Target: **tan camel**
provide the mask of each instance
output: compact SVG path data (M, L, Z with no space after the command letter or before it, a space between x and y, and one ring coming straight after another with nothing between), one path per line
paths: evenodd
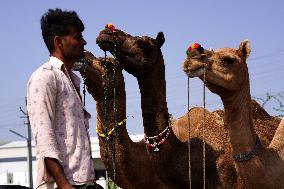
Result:
M228 130L227 125L224 124L224 110L217 110L207 115L205 121L205 137L206 143L210 145L219 155L216 161L216 166L222 187L230 189L233 188L244 188L243 181L238 175L232 158L231 147L229 141ZM267 147L270 143L272 139L279 124L280 120L277 118L270 116L255 100L251 100L251 105L253 124L258 135L262 142L263 146ZM202 126L203 125L199 124L196 129L192 136L193 137L200 137L203 135L202 130Z
M159 180L153 168L148 154L145 147L144 142L133 142L130 138L127 131L125 122L122 121L126 118L126 107L125 84L121 69L115 64L113 59L109 58L107 60L109 72L103 66L105 62L103 58L97 58L87 51L85 58L88 62L87 68L81 70L80 72L82 76L86 76L86 83L88 91L96 101L97 105L97 124L98 134L100 132L99 141L101 157L112 180L119 186L126 189L143 189L147 188L151 189L155 189L159 188L164 189L171 189ZM118 123L123 123L116 126L115 133L109 134L109 140L107 141L103 134L107 126L107 132L111 132L112 128L114 128L114 118L113 105L114 101L113 94L113 84L112 79L113 73L112 71L114 67L116 71L115 77L116 85L116 93L117 111L116 115ZM113 165L113 153L115 153L115 167ZM105 107L108 115L107 120L105 120ZM106 106L104 101L105 94L107 95ZM104 94L104 87L105 85L108 92ZM103 75L107 76L108 80L104 80ZM113 172L114 168L115 168L115 180ZM108 151L106 143L108 142Z
M207 110L200 107L192 107L188 112L188 113L179 118L175 119L172 120L172 129L174 133L179 140L183 142L187 142L189 139L189 133L191 137L196 136L200 136L196 133L199 133L200 129L201 124L202 126L202 121L204 118L204 112L205 114L205 121L207 118L208 114L210 114L211 113ZM190 134L189 131L189 121L190 123Z
M183 189L184 188L189 188L188 153L188 144L179 140L176 135L172 134L172 128L168 128L169 124L169 117L166 99L165 67L161 49L160 49L164 42L164 36L160 32L155 39L148 37L134 37L120 30L113 32L108 29L101 31L96 41L103 50L110 50L117 58L123 69L137 78L141 95L141 103L145 136L152 137L157 135L156 140L152 140L146 137L148 141L147 147L157 174L162 181L173 188ZM202 140L199 138L193 138L191 141L191 159L192 181L192 188L203 188L202 147ZM210 146L206 145L206 188L218 188L219 184L219 180L215 163L217 154ZM203 116L203 109L194 109L190 112L197 115L199 120L201 112ZM188 122L185 115L181 120L177 120L176 123L183 123ZM173 130L178 133L178 129L182 132L189 131L185 128L181 127ZM180 138L186 137L185 133L181 133ZM193 120L194 123L197 124L197 120ZM115 43L116 48L112 49ZM163 143L157 146L156 143ZM173 125L178 127L178 124Z
M250 53L249 41L245 41L240 44L239 49L227 48L223 48L216 51L205 51L201 53L194 49L189 55L183 65L184 70L188 76L203 78L203 70L204 66L206 78L205 84L211 92L215 93L221 97L225 110L225 121L228 131L232 152L238 172L238 174L242 179L245 188L284 188L284 183L283 178L284 174L283 147L283 137L284 121L281 122L269 146L266 147L261 144L253 123L253 108L251 104L249 77L246 60ZM264 129L269 133L269 128ZM268 136L268 142L270 136Z

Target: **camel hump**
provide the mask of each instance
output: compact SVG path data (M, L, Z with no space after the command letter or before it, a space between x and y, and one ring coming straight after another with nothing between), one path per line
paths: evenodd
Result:
M283 138L284 128L284 119L283 117L280 123L272 140L269 146L269 147L274 149L279 152L281 151L283 154L283 150L282 150L284 146Z
M268 114L264 108L254 100L251 100L251 109L253 120L253 124L255 128L257 134L260 138L263 145L266 147L270 144L274 136L280 122L280 119L276 117L274 117Z
M253 100L251 100L251 109L253 116L254 119L258 119L256 118L260 119L271 118L271 117L266 111L257 101Z
M205 112L205 117L210 113L209 111L201 107L192 107L188 112L188 113L179 118L174 120L172 123L172 127L173 131L176 136L180 141L184 142L188 141L189 137L189 123L190 125L190 131L191 135L194 135L195 131L200 123L202 122L204 114L204 110Z

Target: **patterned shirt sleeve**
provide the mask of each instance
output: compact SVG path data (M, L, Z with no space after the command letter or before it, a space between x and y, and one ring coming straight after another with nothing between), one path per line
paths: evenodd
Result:
M27 86L27 92L28 110L31 126L34 136L37 148L39 152L39 165L42 169L40 174L47 175L46 168L44 162L44 157L56 158L62 165L62 161L60 157L60 152L58 149L58 145L56 140L54 124L55 118L57 89L55 76L52 70L41 68L31 76Z

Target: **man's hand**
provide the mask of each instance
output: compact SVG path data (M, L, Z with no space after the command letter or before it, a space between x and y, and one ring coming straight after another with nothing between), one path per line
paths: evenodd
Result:
M57 159L51 158L46 157L44 160L48 171L52 176L54 178L58 188L61 189L75 189L75 188L71 186L65 176L64 171L61 165Z

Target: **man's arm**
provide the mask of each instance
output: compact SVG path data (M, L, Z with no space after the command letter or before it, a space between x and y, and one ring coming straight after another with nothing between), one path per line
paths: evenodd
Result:
M45 179L52 176L56 182L59 188L74 189L68 182L65 176L62 165L62 160L60 157L60 151L57 144L56 135L54 131L54 125L56 114L56 102L57 92L56 79L54 73L49 69L44 69L37 72L33 75L28 83L27 89L28 110L31 126L34 136L36 144L36 147L40 155L39 160L38 176L40 177L41 181L50 181Z
M44 161L46 165L47 169L52 176L55 180L58 188L63 189L75 189L75 188L71 186L66 178L62 167L58 161L57 159L45 157Z

